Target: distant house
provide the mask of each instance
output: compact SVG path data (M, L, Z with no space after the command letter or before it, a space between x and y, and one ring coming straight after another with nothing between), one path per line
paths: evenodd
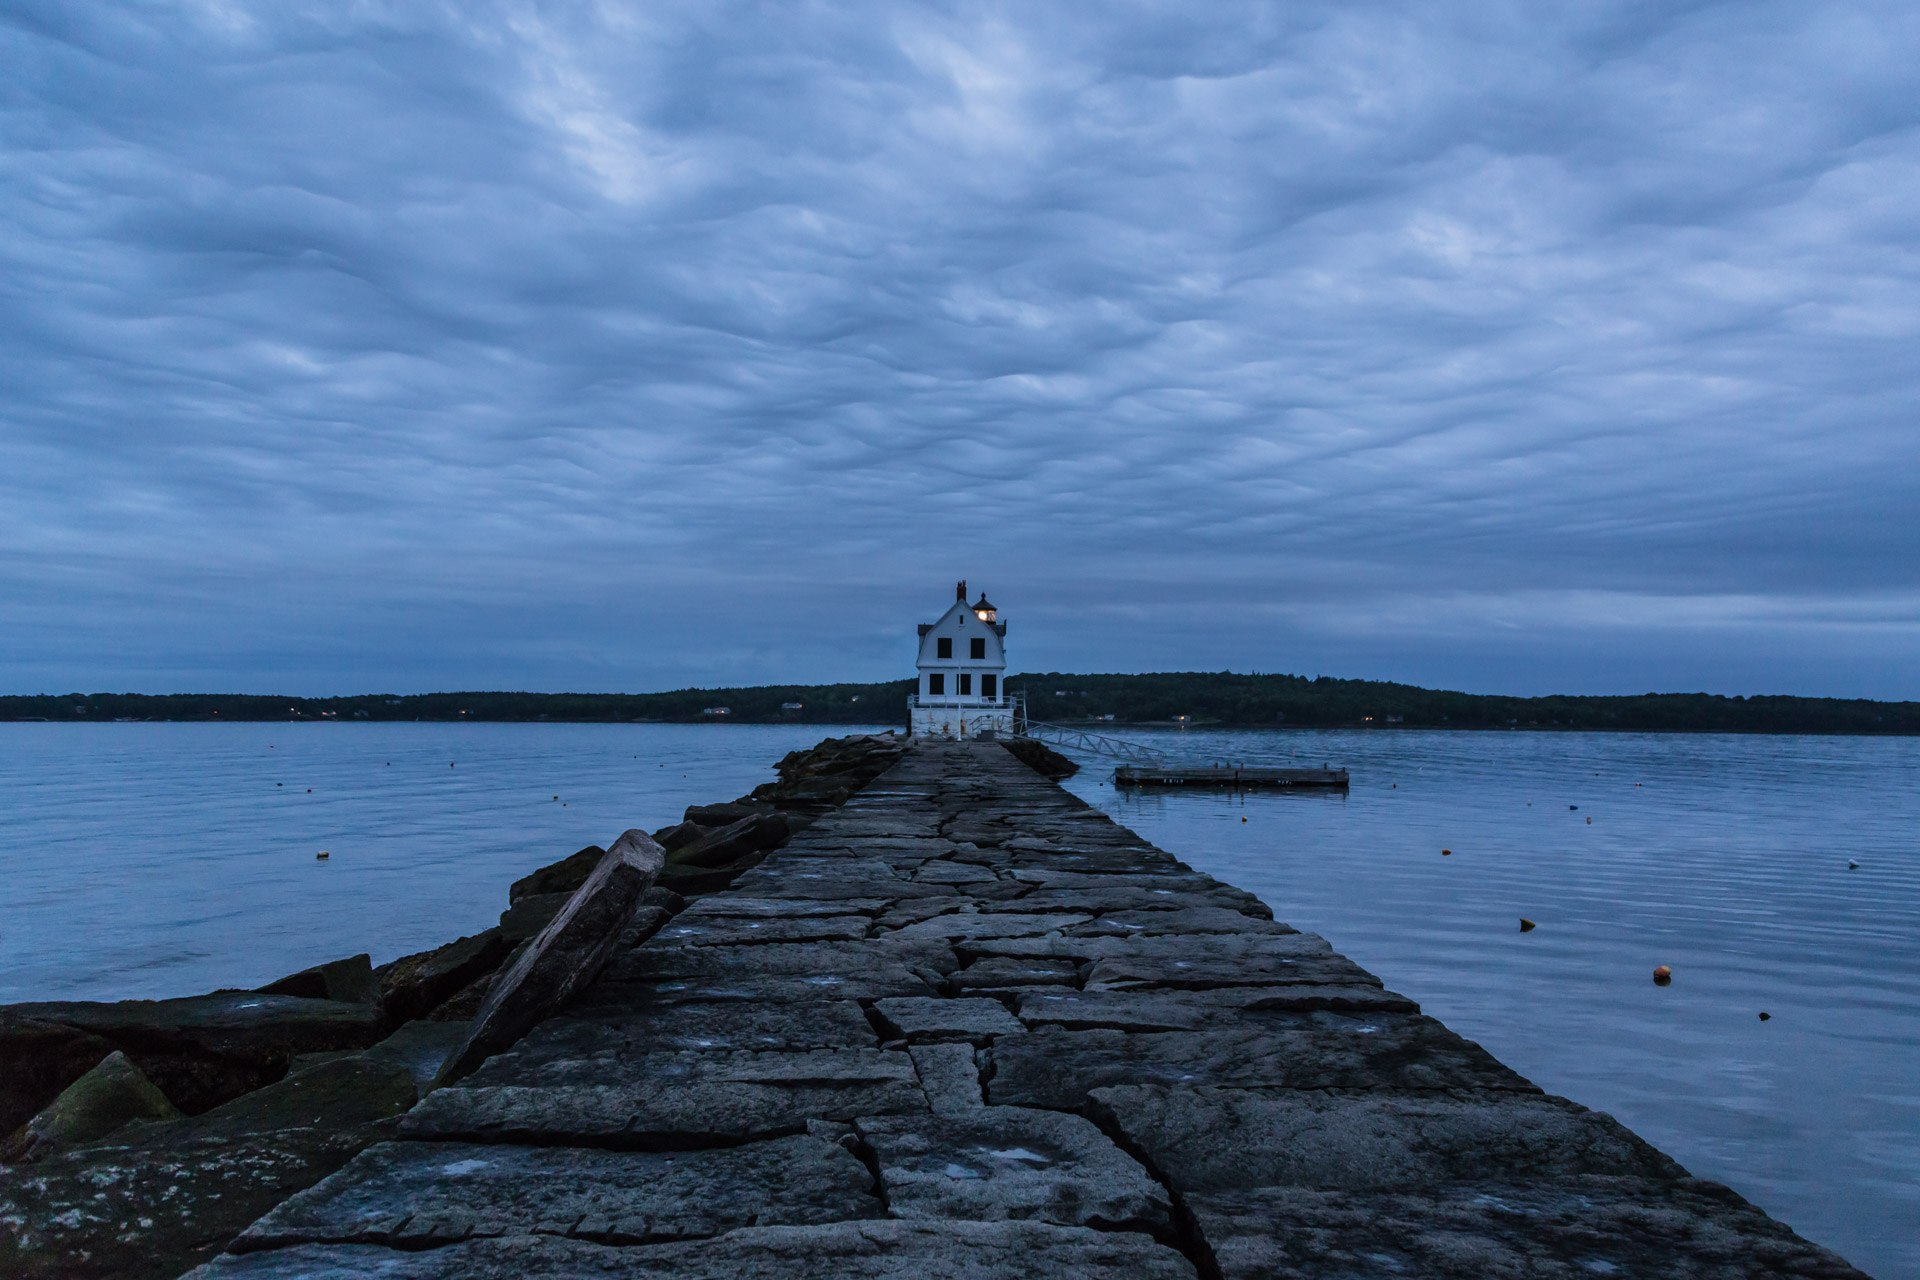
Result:
M974 737L984 732L1012 733L1017 717L1017 699L1006 693L1002 685L1006 661L1003 645L1007 624L998 619L996 607L983 594L969 606L965 580L958 582L955 600L936 623L919 625L918 689L909 699L909 725L914 736Z
M797 711L803 709L803 703L795 701L781 703L781 710L786 711Z
M731 714L731 708L726 706L717 706L713 707L703 708L701 714L708 716L727 716Z

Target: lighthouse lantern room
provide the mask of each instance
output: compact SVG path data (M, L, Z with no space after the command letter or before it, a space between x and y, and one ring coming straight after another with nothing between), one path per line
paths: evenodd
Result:
M983 593L971 606L967 601L967 583L958 582L954 603L936 623L919 625L918 688L909 699L909 722L912 735L959 738L1013 734L1016 730L1019 700L1004 690L1006 624Z

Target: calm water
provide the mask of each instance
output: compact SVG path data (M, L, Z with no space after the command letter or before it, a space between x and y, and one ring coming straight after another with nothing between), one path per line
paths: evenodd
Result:
M1721 1180L1883 1280L1920 1274L1920 740L1403 732L1207 734L1199 731L1158 738L1179 758L1346 763L1356 775L1349 797L1118 794L1096 760L1070 786L1164 848L1267 899L1279 917L1314 931L1545 1088L1613 1113L1701 1175ZM260 983L306 965L365 950L379 962L492 924L512 879L577 847L676 819L685 804L731 798L772 777L771 762L822 731L790 726L305 725L0 725L0 1000L157 996ZM1672 965L1674 984L1656 989L1650 971Z
M1613 1114L1700 1175L1721 1181L1882 1280L1920 1276L1920 739L1403 732L1210 734L1136 736L1181 759L1347 764L1355 773L1349 797L1115 792L1094 760L1068 786L1157 844L1268 901L1277 917L1313 931L1544 1088ZM1650 971L1671 965L1672 986L1655 987Z

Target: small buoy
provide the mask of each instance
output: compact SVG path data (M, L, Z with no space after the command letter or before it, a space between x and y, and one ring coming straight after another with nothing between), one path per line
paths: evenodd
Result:
M1586 818L1586 824L1591 825L1592 820L1590 816Z
M1247 817L1243 815L1241 818L1243 824L1248 821Z
M284 785L284 784L276 782L276 787L279 787Z
M1537 927L1535 922L1529 919L1522 917L1520 920L1520 931L1524 933L1532 931Z
M1636 782L1635 785L1637 787L1641 787L1643 784Z
M1450 849L1443 848L1441 852L1442 856L1451 856L1452 852Z
M1771 1014L1765 1011L1760 1011L1758 1016L1760 1021L1766 1021L1771 1019Z
M454 763L450 761L449 767L452 768L454 767Z
M1848 869L1851 870L1857 869L1859 864L1856 861L1849 859L1848 864Z
M1391 784L1391 789L1397 789L1397 783L1393 783L1395 784Z
M328 851L321 851L316 854L316 860L320 860L323 861L328 859L330 855Z
M1578 807L1577 805L1569 805L1568 807L1570 811L1577 811Z
M306 788L306 793L311 794L313 789L309 788L307 790Z
M1671 983L1671 971L1668 965L1660 965L1653 970L1653 979L1656 985L1665 986Z
M553 796L553 801L558 801L559 797L557 795Z

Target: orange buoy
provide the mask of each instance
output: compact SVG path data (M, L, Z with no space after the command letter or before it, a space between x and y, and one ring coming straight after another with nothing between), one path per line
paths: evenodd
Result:
M1520 931L1524 933L1532 931L1537 927L1536 922L1523 917L1520 920Z
M1653 978L1656 985L1665 986L1671 983L1671 971L1668 965L1660 965L1653 970Z

